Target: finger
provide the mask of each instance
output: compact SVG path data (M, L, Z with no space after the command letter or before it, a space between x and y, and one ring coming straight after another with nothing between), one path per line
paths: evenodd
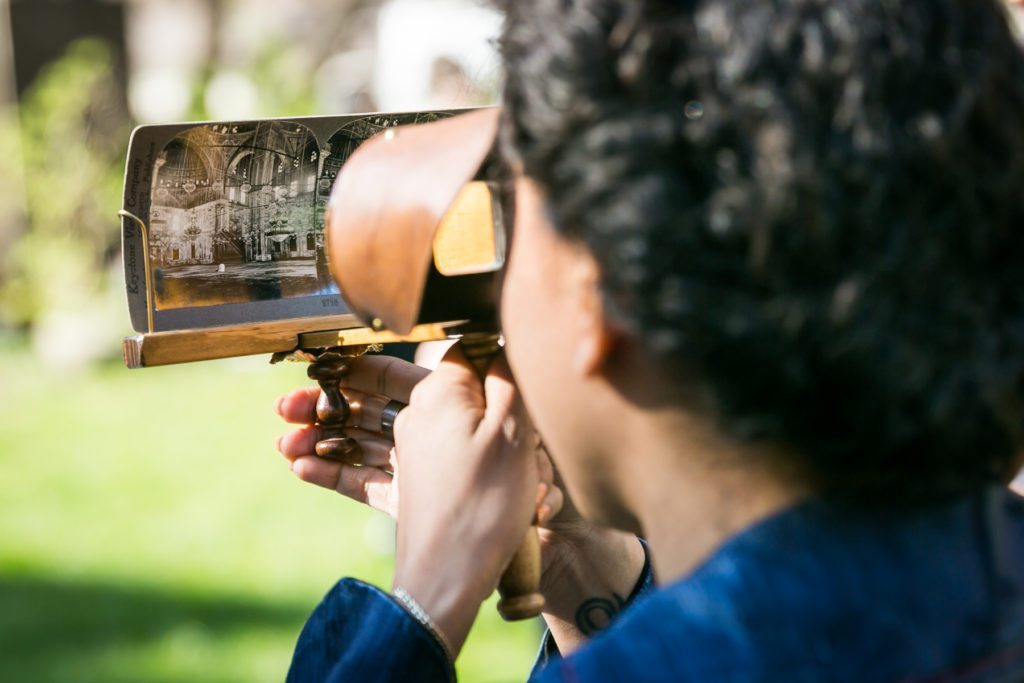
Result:
M297 458L292 464L292 471L302 481L332 490L336 489L342 468L355 466L320 458L314 455L307 455Z
M347 435L355 439L359 447L355 455L354 464L385 468L391 468L391 451L394 445L391 441L379 435L359 430L348 430ZM279 449L286 458L293 461L297 458L315 454L315 446L321 435L319 429L314 426L307 429L298 430L282 438Z
M349 373L342 382L345 388L353 391L345 391L346 398L351 401L357 396L374 394L407 403L413 387L431 371L389 356L363 356L351 360ZM320 394L319 387L311 386L293 391L277 399L275 409L287 422L298 424L308 424L316 421L316 404Z
M547 490L546 494L537 509L537 516L538 524L542 526L558 515L563 508L565 498L561 489L556 486L550 486Z
M379 394L407 404L413 387L430 374L429 370L390 356L366 355L351 360L349 373L341 383L346 387L369 394Z
M394 495L394 477L378 468L368 467L355 467L343 465L340 471L335 490L343 495L387 513L395 519L397 515L396 499Z
M460 342L449 347L433 372L448 375L451 379L467 386L480 387L480 375L472 363L468 360Z
M350 429L346 430L347 435L355 439L360 444L359 464L377 467L388 467L390 463L390 452L393 447L393 442L379 434L359 429ZM279 440L278 449L283 455L290 460L313 454L316 444L322 437L321 429L313 425L309 425L286 434Z
M455 410L472 422L474 427L479 423L484 411L484 398L479 375L467 359L459 345L454 345L448 351L436 369L413 390L410 403L421 408L425 406L434 406L442 410ZM395 432L399 430L397 418L394 426ZM404 411L398 415L400 419L407 411Z
M525 413L519 404L519 394L506 361L503 352L495 357L490 366L484 381L484 390L486 406L484 419L496 423L504 422L510 414L514 414L517 419L524 421L520 425L520 437L527 436ZM530 428L529 433L533 434Z
M371 432L382 432L381 416L384 409L393 399L388 397L369 393L349 388L342 388L341 391L350 408L350 414L345 427L359 428Z
M375 467L360 467L322 459L315 456L307 455L296 459L291 468L297 477L303 481L335 491L352 499L388 513L394 516L391 491L393 479L391 475Z
M436 367L453 344L457 344L457 340L444 340L442 341L431 341L420 343L415 352L415 361L416 365L432 370Z
M384 408L392 399L388 397L343 387L342 392L351 409L347 425L377 432L381 431L381 414ZM288 422L294 424L311 424L316 421L316 404L320 394L319 388L307 387L290 393L280 398L277 405L279 414Z
M538 478L540 482L548 484L549 486L553 484L555 480L554 468L550 458L544 449L538 445L536 453ZM539 436L535 434L534 438L539 440Z
M316 421L316 404L320 394L320 390L316 385L295 390L278 398L275 407L277 413L287 422L294 424L308 424Z
M385 407L395 399L375 394L368 394L350 389L344 389L342 393L349 399L352 410L349 423L371 432L382 432L382 414Z

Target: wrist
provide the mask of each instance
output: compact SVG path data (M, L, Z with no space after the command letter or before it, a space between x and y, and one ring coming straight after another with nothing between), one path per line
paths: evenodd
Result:
M574 596L597 592L616 593L625 598L629 595L641 573L646 559L646 554L639 540L634 534L611 529L593 528L585 536L548 541L545 546L541 590L549 605L558 605L564 602L572 602Z
M628 601L643 573L647 555L638 538L632 534L606 529L594 529L584 535L550 544L546 551L544 579L542 585L546 606L543 616L560 652L564 655L573 651L597 631L607 626Z
M415 598L402 587L395 587L392 592L393 596L413 618L417 620L430 634L443 652L448 664L453 667L456 657L456 651L445 634Z
M472 578L460 579L460 573L448 571L449 567L439 568L425 568L408 567L397 567L392 585L392 593L397 594L399 590L410 598L422 610L434 629L439 632L440 638L454 661L462 647L483 601L491 591L476 585Z

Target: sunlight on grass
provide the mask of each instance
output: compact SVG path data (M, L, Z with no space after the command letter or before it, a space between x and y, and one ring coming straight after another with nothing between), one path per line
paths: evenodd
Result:
M274 397L307 382L302 365L268 365L264 357L130 372L112 364L69 378L46 373L25 351L7 350L0 355L0 588L0 681L278 681L284 678L295 639L308 613L337 579L348 574L387 587L392 569L393 526L381 514L295 480L272 445L283 427L271 412ZM458 665L461 681L524 680L534 653L539 628L535 623L507 625L496 616L492 601L485 605Z

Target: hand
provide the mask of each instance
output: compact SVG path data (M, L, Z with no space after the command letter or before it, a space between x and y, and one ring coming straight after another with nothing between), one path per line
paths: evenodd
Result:
M391 399L408 404L413 388L431 371L395 358L386 356L363 356L351 360L349 373L343 382L342 392L350 405L351 413L346 431L360 446L358 464L345 464L320 458L314 452L314 445L321 439L320 429L313 424L316 420L316 404L321 392L316 385L300 389L279 398L275 406L276 411L285 421L303 426L278 438L277 449L289 460L292 471L302 480L331 490L385 512L393 518L398 518L398 488L393 476L397 469L393 438L381 433L381 412Z
M352 360L348 376L343 380L342 392L350 405L351 413L346 432L360 444L360 461L355 464L343 464L315 456L314 445L322 438L316 425L316 405L321 393L319 388L312 386L296 390L278 398L274 409L286 422L302 426L278 438L277 448L289 462L293 472L302 480L335 491L349 498L384 512L397 520L398 508L397 461L395 455L393 438L380 432L381 410L392 400L407 404L414 387L430 373L429 369L387 356L363 356ZM546 454L542 454L541 482L538 488L538 515L541 522L557 513L562 507L562 491L551 485L552 471Z
M276 410L286 421L304 426L278 439L278 448L291 463L294 473L303 480L335 491L397 517L399 500L398 465L393 441L379 432L381 409L392 399L407 403L416 386L430 371L387 356L366 356L353 360L342 390L352 407L348 433L361 444L361 465L348 465L321 459L312 453L320 431L311 424L315 419L315 405L320 393L317 387L302 388L278 399ZM644 557L634 536L600 528L582 519L564 495L550 460L542 447L537 449L538 462L537 516L539 521L543 571L541 589L548 603L544 614L562 651L568 652L586 637L573 618L582 603L596 595L626 595L636 581Z
M492 362L482 386L477 374L455 346L436 369L414 388L409 407L400 413L395 424L395 438L401 473L395 584L411 592L458 648L482 602L494 589L511 556L520 543L536 511L538 491L537 439L502 355Z
M483 388L474 370L454 351L427 383L417 386L429 373L424 369L388 357L368 356L353 360L343 391L352 406L349 434L361 444L360 465L349 465L320 459L312 453L320 431L312 425L319 389L311 388L290 393L277 401L277 410L287 421L304 425L279 439L278 446L300 478L340 492L399 518L399 559L395 582L415 596L443 629L441 613L451 610L444 604L431 609L420 577L442 575L450 588L456 574L465 577L455 582L466 587L469 620L450 628L455 631L468 628L480 602L488 595L522 536L537 504L549 515L560 508L561 492L548 484L526 483L524 514L513 516L499 493L519 474L535 480L536 437L523 412L503 359L497 360ZM379 432L380 410L391 399L412 403L399 417L394 429L400 447ZM426 534L425 521L435 512L445 519L447 530L433 527L431 531L457 541L453 552L437 552L442 540ZM496 452L490 468L472 468L474 460L462 451ZM399 460L406 484L403 488L418 491L412 504L399 501ZM522 529L508 535L515 540L508 549L498 542L509 522ZM470 473L459 493L450 493L457 478L450 473ZM460 568L449 561L471 546L478 548L464 553L469 565ZM428 514L400 512L403 507L427 509ZM438 558L445 558L444 567L417 568L424 564L437 565ZM508 464L526 460L526 470ZM445 631L453 643L463 637ZM402 566L416 567L403 575ZM527 456L510 455L522 451Z

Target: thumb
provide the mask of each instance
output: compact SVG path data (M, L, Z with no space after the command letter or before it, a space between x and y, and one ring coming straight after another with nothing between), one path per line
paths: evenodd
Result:
M433 372L438 378L443 380L443 385L453 388L457 387L459 392L448 396L449 400L457 395L459 404L472 408L477 422L482 419L485 403L480 375L465 355L459 344L454 344L446 353Z
M514 418L519 436L524 438L532 431L531 426L514 379L505 357L503 350L496 356L488 369L484 382L485 413L484 420L496 424L504 423L510 417Z
M456 343L449 347L433 372L441 372L450 373L461 381L470 384L480 384L480 377L477 371L472 364L467 358L460 344Z

